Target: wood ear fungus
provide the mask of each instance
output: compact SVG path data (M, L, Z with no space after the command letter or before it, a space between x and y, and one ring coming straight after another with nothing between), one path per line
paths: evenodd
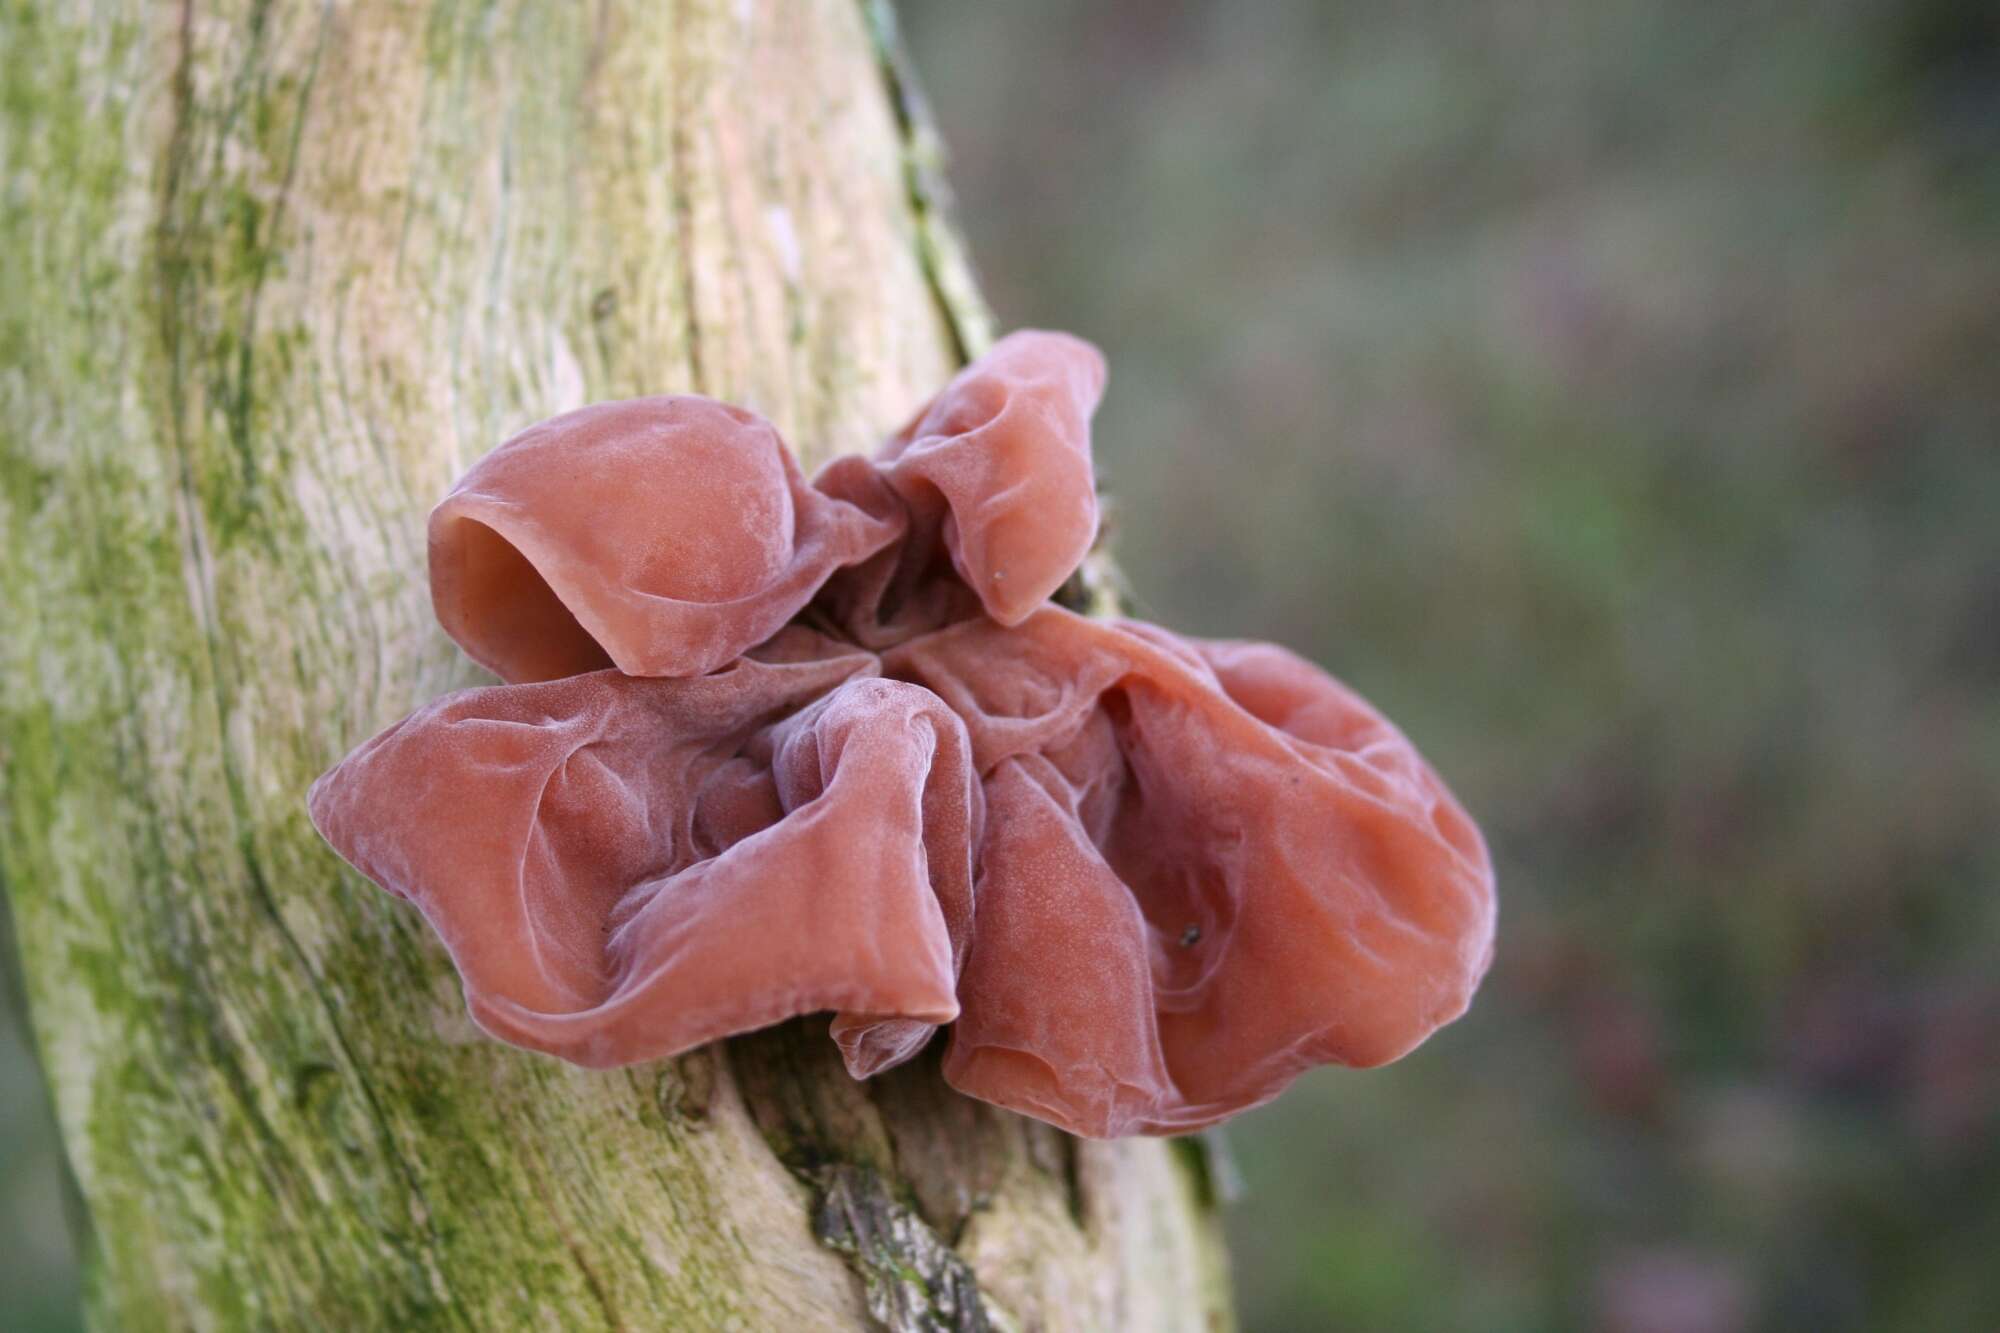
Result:
M509 683L437 699L363 745L315 783L307 802L316 827L357 870L422 910L457 964L474 1018L494 1037L596 1068L654 1059L803 1013L833 1011L832 1035L856 1078L902 1063L950 1023L944 1076L959 1090L1088 1136L1187 1132L1270 1099L1306 1067L1392 1061L1464 1011L1491 958L1495 904L1491 865L1476 827L1406 739L1358 696L1282 648L1185 639L1146 623L1093 621L1048 604L1098 531L1088 425L1105 380L1097 350L1067 335L1026 331L1007 338L956 378L872 459L839 459L808 483L773 428L750 413L697 397L639 399L570 412L518 435L470 470L431 517L431 577L438 618L468 653Z

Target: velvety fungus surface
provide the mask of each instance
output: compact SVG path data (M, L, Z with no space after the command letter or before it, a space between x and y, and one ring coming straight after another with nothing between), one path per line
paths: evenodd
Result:
M1097 350L1067 334L1014 333L960 374L872 459L838 459L809 483L769 423L700 397L649 398L585 408L524 431L472 468L431 517L431 587L440 621L469 654L509 683L436 699L363 745L314 784L313 822L350 864L421 911L451 952L476 1021L498 1038L596 1068L658 1058L800 1014L832 1011L832 1035L856 1078L899 1064L950 1023L944 1076L961 1091L1090 1136L1185 1132L1269 1099L1306 1067L1392 1061L1463 1011L1490 961L1495 913L1491 868L1477 829L1406 739L1360 698L1309 663L1272 645L1190 640L1144 623L1091 620L1049 604L1098 533L1088 425L1105 380Z

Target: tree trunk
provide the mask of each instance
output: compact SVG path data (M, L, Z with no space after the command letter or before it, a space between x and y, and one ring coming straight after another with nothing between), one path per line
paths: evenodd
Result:
M696 389L771 415L808 464L873 444L989 334L939 201L934 144L898 62L888 9L856 0L482 0L274 4L266 0L39 0L0 9L4 213L0 228L0 873L13 906L34 1027L92 1229L89 1304L100 1327L581 1328L1211 1328L1228 1323L1225 1282L1200 1153L1160 1140L1089 1144L949 1092L931 1059L863 1085L843 1074L819 1018L626 1072L588 1073L481 1038L469 1023L448 960L416 914L342 869L303 817L308 780L387 721L476 675L432 623L423 578L423 515L458 471L517 427L594 399Z

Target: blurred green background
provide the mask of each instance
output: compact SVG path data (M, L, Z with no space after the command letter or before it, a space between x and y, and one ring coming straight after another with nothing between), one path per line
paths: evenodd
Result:
M1191 632L1273 638L1314 656L1369 694L1422 745L1488 829L1503 884L1500 960L1471 1016L1392 1069L1320 1072L1228 1131L1249 1190L1230 1215L1243 1316L1250 1330L1943 1330L2000 1328L2000 9L1966 0L1523 0L1509 4L910 0L902 20L951 152L962 218L1002 323L1068 326L1099 341L1114 367L1098 448L1138 612ZM45 1105L11 1010L0 1050L0 1327L67 1329L75 1300Z
M1322 1072L1228 1129L1249 1188L1231 1217L1242 1310L1250 1330L1986 1330L2000 1324L2000 5L1862 0L1525 0L1496 3L907 4L904 22L948 144L964 222L1002 322L1068 326L1101 342L1113 365L1098 447L1139 612L1188 631L1271 638L1310 654L1374 698L1423 747L1486 827L1501 874L1500 959L1471 1015L1392 1069Z

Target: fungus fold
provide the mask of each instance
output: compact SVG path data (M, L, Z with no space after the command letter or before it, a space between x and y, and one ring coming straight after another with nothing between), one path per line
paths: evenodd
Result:
M1477 828L1406 739L1359 697L1306 661L1271 645L1186 639L1144 622L1087 620L1048 602L1089 551L1099 526L1088 427L1106 377L1098 351L1068 334L1012 334L960 374L872 459L841 458L808 482L772 426L744 410L689 396L600 404L531 427L476 464L431 515L432 601L447 633L506 683L436 699L365 743L313 784L308 809L319 832L357 870L422 911L454 959L475 1021L496 1038L596 1068L659 1058L804 1013L832 1011L831 1035L857 1079L906 1061L950 1023L943 1075L958 1090L1089 1136L1186 1132L1270 1099L1306 1067L1392 1061L1463 1011L1490 961L1495 916L1492 870Z

